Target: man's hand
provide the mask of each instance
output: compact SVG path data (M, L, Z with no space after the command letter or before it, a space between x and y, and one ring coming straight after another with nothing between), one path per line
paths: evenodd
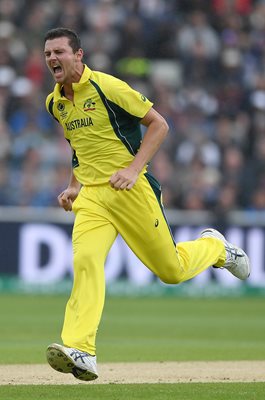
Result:
M62 192L57 198L60 206L66 211L72 211L72 204L78 195L79 192L80 191L75 188L68 188Z
M109 182L110 182L111 187L112 187L116 190L128 190L132 189L132 188L136 182L138 177L138 173L135 169L128 167L121 170L119 170L112 175Z

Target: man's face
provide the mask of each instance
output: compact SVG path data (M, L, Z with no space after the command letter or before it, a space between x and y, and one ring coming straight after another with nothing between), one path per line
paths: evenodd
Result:
M81 48L75 54L69 43L69 39L66 37L61 37L46 41L44 51L46 63L50 71L54 78L57 83L65 84L79 81L80 77L78 73L78 66L82 59L83 53Z

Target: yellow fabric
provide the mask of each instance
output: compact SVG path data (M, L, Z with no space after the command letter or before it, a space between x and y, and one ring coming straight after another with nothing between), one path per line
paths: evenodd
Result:
M140 121L147 113L153 104L140 93L134 90L125 82L110 75L94 71L85 66L84 71L79 83L73 83L74 97L73 102L64 97L62 87L56 83L53 93L49 94L46 100L46 108L58 121L63 127L65 137L69 142L73 151L73 171L78 181L84 185L100 185L108 182L111 175L119 169L127 167L140 147L142 136L140 125Z
M98 326L103 308L105 292L104 271L104 263L109 250L119 232L132 250L150 270L154 272L163 281L169 283L178 283L190 279L209 267L218 263L223 264L225 259L225 249L223 244L220 240L212 238L204 238L175 245L160 203L160 192L158 182L142 173L132 191L116 191L107 184L96 187L83 187L73 206L76 217L73 233L74 267L74 281L72 293L67 305L62 336L64 344L94 354L96 350L95 340Z

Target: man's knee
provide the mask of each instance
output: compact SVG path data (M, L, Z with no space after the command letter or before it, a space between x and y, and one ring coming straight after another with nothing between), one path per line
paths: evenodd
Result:
M182 282L182 280L180 275L177 270L172 272L168 273L163 273L159 275L160 280L165 283L168 284L178 284Z
M89 248L84 248L80 249L76 252L74 252L74 263L75 267L80 267L91 268L96 267L101 260L99 256L98 252L96 252L92 249L88 247Z

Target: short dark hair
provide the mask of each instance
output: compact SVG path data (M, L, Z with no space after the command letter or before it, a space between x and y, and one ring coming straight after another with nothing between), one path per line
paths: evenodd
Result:
M74 31L67 28L59 27L60 28L55 28L48 31L45 36L44 38L44 42L45 44L47 40L51 40L57 38L63 37L67 37L69 40L69 44L73 50L74 54L75 53L81 48L81 42L79 37L77 33Z

